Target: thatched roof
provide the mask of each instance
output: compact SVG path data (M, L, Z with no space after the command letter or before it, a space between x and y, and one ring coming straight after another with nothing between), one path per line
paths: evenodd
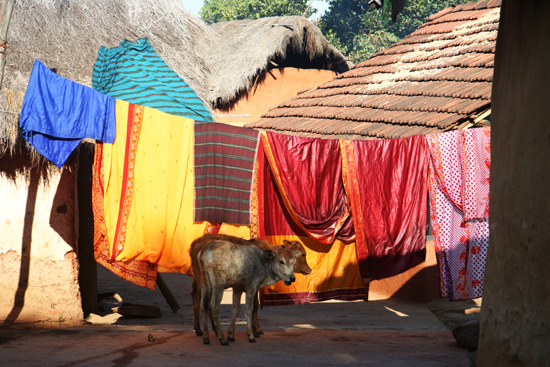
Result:
M221 41L211 53L210 57L213 82L211 87L210 98L216 108L223 108L229 106L248 92L265 72L273 68L284 67L309 68L332 70L340 73L349 70L353 65L347 62L345 57L332 45L324 37L318 27L304 17L296 16L287 17L272 17L255 20L240 20L213 24L211 28L220 35Z
M302 17L277 17L220 23L208 26L188 11L181 0L19 0L15 3L8 34L8 49L3 82L0 91L0 155L19 145L18 119L33 63L36 58L63 77L91 87L93 66L100 46L115 47L124 39L135 42L140 38L147 38L157 53L196 93L208 108L224 108L237 101L265 76L265 71L278 67L315 68L345 72L353 65L347 63L344 56L324 38L317 26Z
M215 32L187 10L181 0L17 0L15 4L8 32L8 49L3 82L0 92L0 155L14 147L18 134L18 120L24 95L34 60L38 59L49 68L55 68L59 75L91 87L93 66L100 46L115 47L124 39L134 42L141 38L148 38L159 56L179 75L188 83L203 101L208 102L208 78L209 68L204 56L212 50L207 45L219 43L219 37Z

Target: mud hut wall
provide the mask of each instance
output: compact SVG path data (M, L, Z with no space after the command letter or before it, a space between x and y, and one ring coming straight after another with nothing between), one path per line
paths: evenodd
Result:
M548 269L550 262L550 202L550 126L549 122L550 106L547 90L550 83L550 72L548 65L550 50L547 46L550 35L550 3L543 1L530 1L508 0L503 2L495 56L495 72L492 94L493 98L491 152L490 242L485 273L484 294L480 320L481 328L477 359L477 366L550 366L550 339L547 334L550 329L550 273Z
M0 173L0 192L2 196L0 203L0 319L9 325L16 324L31 324L44 327L57 326L61 324L76 324L83 319L81 300L78 282L78 265L75 242L77 236L75 222L75 173L65 169L57 172L50 173L47 180L42 179L35 170L31 170L28 178L22 175L12 178Z
M102 1L80 0L18 0L15 4L8 32L8 47L4 77L0 91L0 192L0 204L0 322L33 322L47 320L41 324L82 318L82 303L77 280L79 276L75 238L78 225L75 221L75 173L64 170L52 175L47 183L32 175L15 179L8 171L16 171L37 163L37 154L14 167L7 167L17 162L10 162L11 155L17 155L20 150L26 151L18 130L18 119L33 63L36 58L60 75L78 83L91 86L93 66L100 46L115 47L124 39L135 41L140 38L148 38L158 55L207 102L208 67L204 58L220 38L210 28L186 9L182 1L174 0L120 0Z
M273 69L267 72L263 72L249 91L247 95L244 96L227 111L216 109L214 112L215 121L225 123L241 126L248 122L256 120L271 109L283 102L294 97L299 93L308 90L333 79L338 73L328 70L288 68Z

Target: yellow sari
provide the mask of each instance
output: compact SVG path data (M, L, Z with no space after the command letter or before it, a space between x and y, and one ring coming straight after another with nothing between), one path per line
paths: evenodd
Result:
M94 192L94 200L98 202L98 194L103 196L103 217L94 215L97 228L104 227L103 231L96 230L96 254L101 251L104 263L144 262L150 264L152 269L158 265L162 270L187 273L191 265L188 249L192 241L204 233L206 223L193 223L194 182L193 171L193 120L164 113L158 110L131 104L117 99L116 111L117 123L117 136L114 144L103 144L101 157L96 157L96 166L94 170L100 179ZM155 288L148 282L139 281L139 285ZM136 280L117 274L137 284Z

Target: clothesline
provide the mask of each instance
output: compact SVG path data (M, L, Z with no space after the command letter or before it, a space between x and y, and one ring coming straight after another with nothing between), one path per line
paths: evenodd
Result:
M151 287L157 270L189 272L190 262L186 247L204 232L208 221L228 223L236 232L239 225L250 226L249 234L265 237L276 244L286 238L303 240L316 266L312 274L289 289L276 285L264 291L263 300L274 304L307 302L334 297L347 300L365 298L364 283L398 274L425 260L428 185L430 194L430 207L441 285L441 295L453 299L468 299L482 295L483 269L488 243L488 174L490 166L490 129L486 128L396 139L365 141L317 139L263 132L259 141L255 130L234 127L223 132L218 145L209 143L211 137L226 128L224 124L212 123L205 141L197 138L197 129L206 124L112 98L58 76L36 61L21 113L22 135L44 156L60 167L82 138L91 137L109 144L97 143L94 173L96 204L94 219L101 233L96 232L96 254L118 274L141 285ZM216 198L205 205L218 208L199 217L200 223L194 221L199 206L197 198ZM200 172L196 154L206 146L210 147L203 153L211 158ZM235 187L231 193L226 190L212 194L202 188ZM238 217L231 211L237 201L243 204ZM214 183L194 184L209 175L215 179ZM241 164L224 161L228 155L241 158ZM333 277L341 269L347 269L347 276ZM239 186L224 185L228 180L239 181ZM230 175L225 171L230 164L234 169ZM249 162L247 169L240 169L244 161Z

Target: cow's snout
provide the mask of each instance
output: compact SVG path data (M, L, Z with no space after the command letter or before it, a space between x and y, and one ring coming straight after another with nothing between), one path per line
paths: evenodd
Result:
M289 277L289 280L284 280L284 284L288 286L292 284L296 280L294 275L293 275Z

